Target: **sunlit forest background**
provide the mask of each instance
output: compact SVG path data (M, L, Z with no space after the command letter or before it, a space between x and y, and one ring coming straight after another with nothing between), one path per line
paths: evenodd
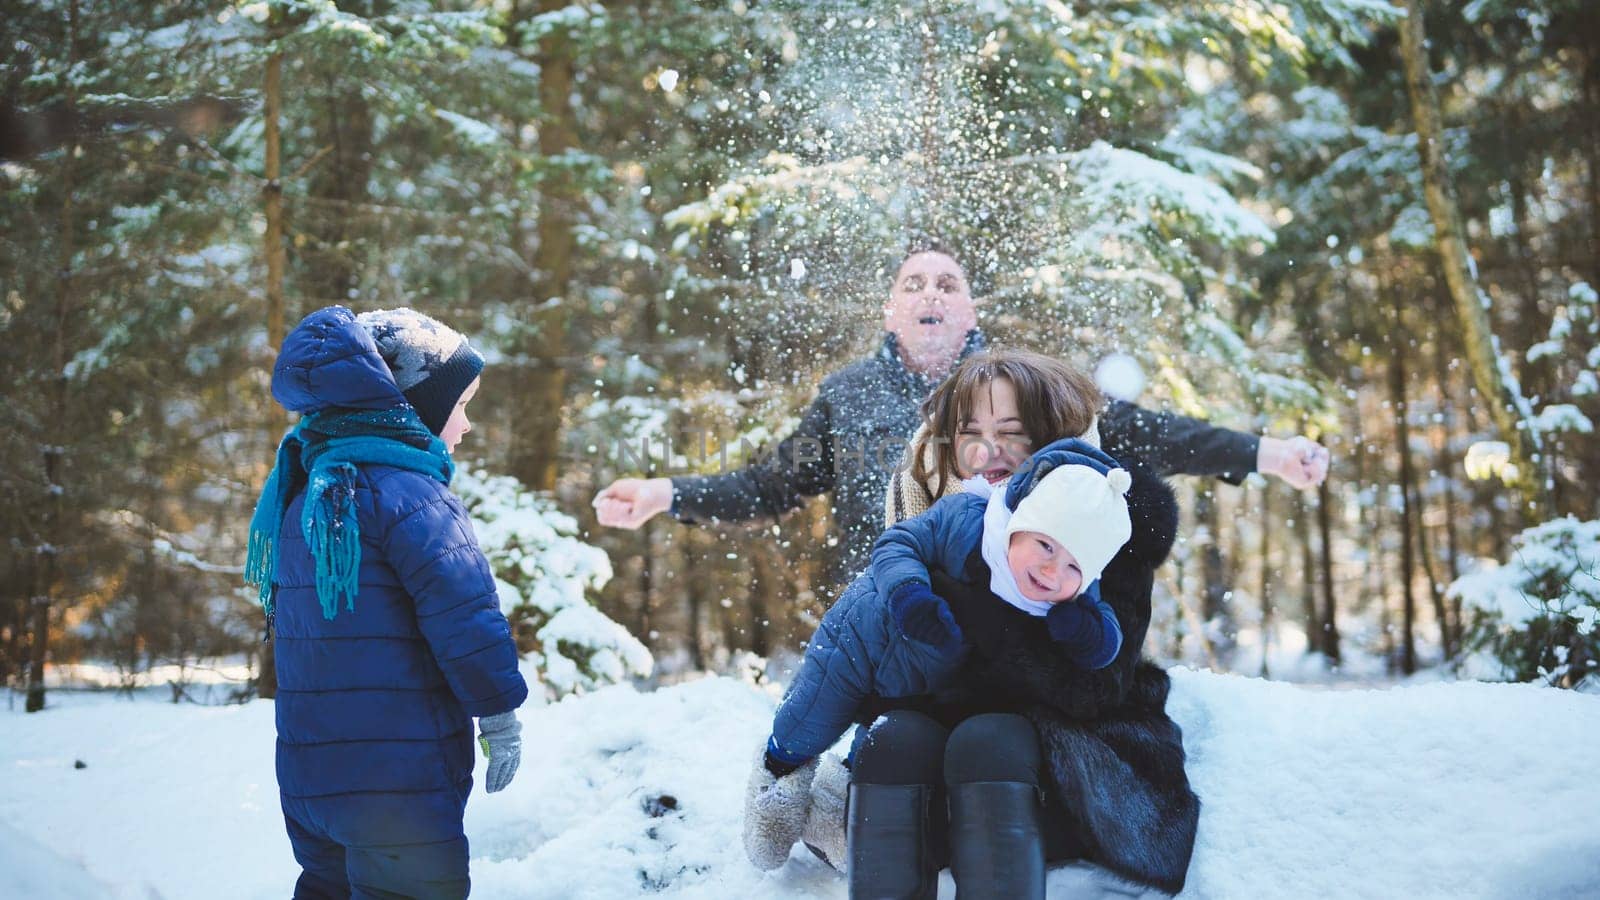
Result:
M936 234L970 271L990 342L1045 351L1090 368L1111 353L1131 355L1147 378L1139 402L1255 433L1313 435L1333 452L1329 481L1305 494L1255 476L1242 486L1178 478L1184 521L1173 557L1159 573L1149 655L1215 669L1305 680L1387 680L1419 671L1583 687L1600 652L1600 444L1591 425L1600 412L1600 5L1584 0L1168 2L1037 0L902 3L277 0L247 3L48 0L8 5L0 35L0 679L33 706L70 662L101 662L127 682L177 666L173 696L216 702L272 692L262 615L240 583L247 520L288 418L268 394L270 366L285 330L314 308L411 306L459 327L490 357L457 485L484 523L522 511L490 548L520 640L558 693L628 676L663 680L795 657L823 611L826 497L778 522L694 529L660 517L635 533L598 528L589 499L617 476L717 471L720 451L781 438L830 372L877 346L891 273L912 236ZM582 606L621 626L593 647L546 630L559 612ZM225 693L186 693L184 672L225 664L241 673Z

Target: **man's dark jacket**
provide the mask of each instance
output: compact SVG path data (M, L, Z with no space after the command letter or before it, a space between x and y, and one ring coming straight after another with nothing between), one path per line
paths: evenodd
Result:
M767 458L719 476L673 477L673 514L683 522L744 521L760 517L775 518L802 505L807 498L832 491L833 545L827 568L829 585L842 585L866 566L874 540L883 532L883 499L890 475L919 424L919 406L941 379L914 374L903 365L894 335L886 334L878 352L827 377L797 428ZM1099 423L1103 450L1118 460L1137 459L1162 477L1179 474L1216 476L1235 484L1254 470L1259 437L1216 427L1188 417L1151 411L1122 401L1112 401ZM976 330L968 334L962 357L984 349L984 337Z

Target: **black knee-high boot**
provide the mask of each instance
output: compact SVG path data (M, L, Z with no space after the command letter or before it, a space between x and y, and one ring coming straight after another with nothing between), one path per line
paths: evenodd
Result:
M980 898L1044 898L1044 846L1043 817L1038 786L1042 761L1037 734L1032 724L1021 715L994 712L969 718L954 728L946 747L945 772L949 800L951 868L961 900Z
M849 897L853 900L935 900L938 868L932 844L931 811L936 790L930 785L878 784L851 784L847 830Z
M991 898L1010 900L1042 900L1045 896L1045 857L1038 791L1034 784L1006 781L949 785L951 868L960 900L985 900Z

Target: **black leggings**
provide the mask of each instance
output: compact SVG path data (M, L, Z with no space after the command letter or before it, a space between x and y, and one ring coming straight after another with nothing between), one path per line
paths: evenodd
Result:
M948 813L944 798L944 786L980 782L1008 781L1029 783L1039 790L1043 763L1036 730L1024 716L1007 713L986 713L963 720L951 731L924 713L897 709L876 720L860 744L851 765L851 779L853 783L933 786L938 794L931 808L938 811L930 824L941 865L948 865ZM1041 810L1046 860L1059 861L1083 857L1083 849L1072 837L1064 810L1058 805L1046 803Z

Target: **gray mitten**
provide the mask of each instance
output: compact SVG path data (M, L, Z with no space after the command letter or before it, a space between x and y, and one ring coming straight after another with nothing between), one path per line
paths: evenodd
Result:
M485 782L487 792L492 793L502 790L510 783L520 764L521 741L520 736L521 726L513 710L500 714L479 718L480 745L488 761Z
M743 841L747 856L754 865L763 870L771 870L781 867L787 859L793 846L800 837L806 820L811 782L817 770L817 761L813 759L781 778L774 776L765 766L765 745L757 752L747 786L744 810Z
M846 866L846 804L849 791L850 773L839 756L827 754L820 759L810 792L811 802L802 833L802 841L817 855L842 874Z

